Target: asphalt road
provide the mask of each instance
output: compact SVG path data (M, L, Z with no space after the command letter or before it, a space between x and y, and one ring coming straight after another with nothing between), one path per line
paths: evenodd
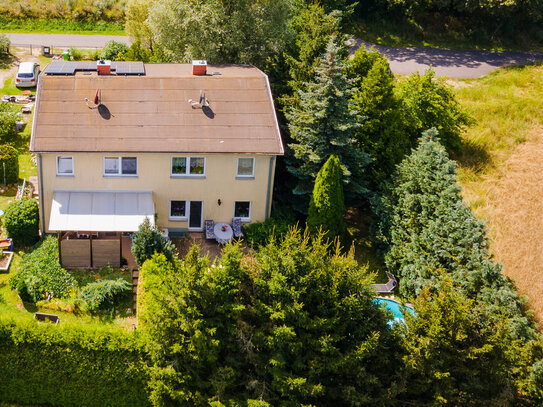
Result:
M78 35L60 34L10 33L6 33L13 46L24 46L28 47L30 45L38 47L44 46L61 47L66 47L68 48L72 46L79 48L103 48L108 41L113 40L130 44L130 38L126 36L102 35Z
M396 74L407 75L417 71L422 73L431 65L438 76L446 76L452 78L475 78L484 76L496 69L504 66L533 63L537 61L543 61L543 53L499 52L454 50L426 48L410 48L386 47L372 44L356 39L351 48L352 53L362 45L373 48L387 56L392 72ZM46 45L57 47L101 48L111 39L129 44L131 38L124 36L91 35L40 34L7 33L14 46L38 46Z
M427 48L404 48L379 46L356 39L351 48L352 53L362 45L368 48L373 48L386 56L389 60L391 69L394 74L408 75L415 72L423 72L431 65L437 76L444 76L452 78L476 78L484 76L496 69L505 66L531 64L543 60L543 53L507 52L476 51Z

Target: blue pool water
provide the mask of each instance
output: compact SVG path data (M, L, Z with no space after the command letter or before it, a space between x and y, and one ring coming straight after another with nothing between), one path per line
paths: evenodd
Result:
M408 306L403 306L398 302L394 300L390 299L382 298L375 298L373 301L378 304L385 307L385 309L391 312L394 316L394 320L389 321L389 325L393 325L398 322L404 322L404 318L403 315L402 310L406 310L412 314L412 315L416 315L414 309Z

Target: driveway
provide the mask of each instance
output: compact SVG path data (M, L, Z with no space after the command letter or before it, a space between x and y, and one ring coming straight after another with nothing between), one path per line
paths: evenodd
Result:
M104 35L88 35L52 34L44 34L32 33L28 34L24 33L6 33L13 46L42 46L63 47L68 48L72 46L79 48L100 48L104 47L106 43L112 40L123 42L127 44L131 43L130 38L126 36Z
M456 50L428 48L417 48L413 47L405 48L378 46L358 39L353 39L350 52L354 53L362 44L368 48L373 48L386 56L389 60L391 70L394 74L407 75L418 71L422 73L431 65L437 76L446 76L452 78L476 78L484 76L496 69L504 66L529 64L539 61L543 61L543 53L503 52Z

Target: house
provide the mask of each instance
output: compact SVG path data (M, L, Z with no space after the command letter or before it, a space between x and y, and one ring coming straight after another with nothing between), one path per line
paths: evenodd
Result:
M88 62L54 61L45 68L39 79L30 150L37 155L41 231L45 233L57 233L60 240L61 263L68 267L96 267L109 263L119 265L123 254L123 241L146 217L172 235L188 231L202 231L204 219L230 223L235 216L246 222L264 221L270 214L276 157L284 153L268 79L264 73L255 67L227 65L209 66L203 61L195 61L191 64L144 64L140 62Z

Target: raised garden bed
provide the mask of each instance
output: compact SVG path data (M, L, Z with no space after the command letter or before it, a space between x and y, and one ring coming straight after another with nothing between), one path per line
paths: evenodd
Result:
M5 251L3 252L3 256L4 257L0 258L0 271L6 271L8 270L13 257L13 252L11 251Z

